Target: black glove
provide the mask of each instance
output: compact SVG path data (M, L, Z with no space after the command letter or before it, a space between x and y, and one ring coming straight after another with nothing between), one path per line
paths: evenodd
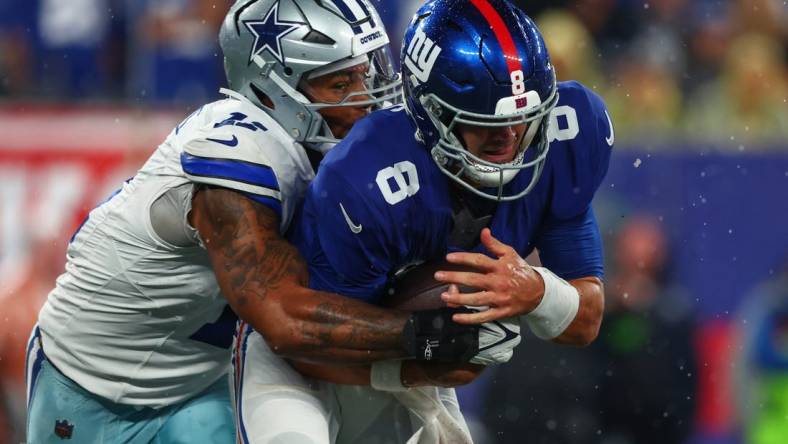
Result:
M418 360L445 362L467 362L479 352L479 326L459 324L452 320L452 314L474 312L464 307L459 308L443 308L413 312L405 326L402 335L404 347L409 356Z

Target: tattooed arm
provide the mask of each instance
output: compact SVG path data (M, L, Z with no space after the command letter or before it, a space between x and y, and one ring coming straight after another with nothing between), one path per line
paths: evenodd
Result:
M265 337L271 349L283 356L313 362L367 363L378 360L406 356L399 336L409 316L406 312L383 309L339 295L312 290L307 287L308 277L306 266L297 249L279 235L279 217L264 205L258 204L236 192L220 188L201 188L196 192L189 221L198 231L208 251L221 290L235 312Z

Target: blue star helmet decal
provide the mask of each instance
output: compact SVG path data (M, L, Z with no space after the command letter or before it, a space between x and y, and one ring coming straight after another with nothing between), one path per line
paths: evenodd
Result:
M249 64L253 61L255 56L260 54L267 49L280 63L284 65L284 59L282 54L281 39L287 34L304 25L304 23L290 21L280 20L278 16L278 8L279 2L275 2L263 20L249 20L243 21L244 24L255 37L249 59Z

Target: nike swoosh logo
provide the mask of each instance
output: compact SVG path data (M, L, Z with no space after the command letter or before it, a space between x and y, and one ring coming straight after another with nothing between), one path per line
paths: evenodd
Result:
M341 210L348 225L352 233L357 234L359 234L362 230L362 225L360 224L357 225L353 223L341 202L339 205Z
M206 138L206 140L224 145L230 147L234 147L238 145L238 141L237 137L233 134L232 139L229 140Z
M508 329L504 325L496 321L491 322L499 327L506 335L500 340L496 342L485 347L479 349L480 352L497 346L510 340L516 337L518 334ZM479 327L488 331L494 332L494 330L482 325Z
M610 133L609 137L606 137L606 141L609 146L613 146L615 140L615 136L613 127L612 120L611 120L607 110L605 110L605 114L607 118L609 125Z

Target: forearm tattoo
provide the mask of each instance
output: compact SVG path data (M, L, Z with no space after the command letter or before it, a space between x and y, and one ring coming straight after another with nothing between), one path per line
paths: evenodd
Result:
M319 358L330 348L333 354L342 353L336 349L346 349L351 361L369 360L398 356L401 347L399 336L406 319L407 314L383 309L338 295L304 289L308 283L308 270L297 249L279 235L279 217L268 208L253 202L237 192L221 189L208 188L202 190L197 198L203 211L200 224L201 235L212 254L214 270L223 270L217 276L228 299L234 301L234 308L240 311L262 309L268 297L279 292L290 292L286 295L279 295L280 300L288 299L284 312L286 319L276 319L291 337L298 338L299 350L310 357ZM359 351L372 352L363 356ZM266 316L255 317L262 321Z
M227 190L215 189L206 189L205 201L211 232L206 241L214 244L214 248L222 253L221 265L227 277L229 287L233 294L238 295L238 305L245 305L250 297L262 299L285 282L289 283L295 281L302 285L307 283L307 270L296 249L279 235L279 218L275 213L266 207L256 204L238 193Z

